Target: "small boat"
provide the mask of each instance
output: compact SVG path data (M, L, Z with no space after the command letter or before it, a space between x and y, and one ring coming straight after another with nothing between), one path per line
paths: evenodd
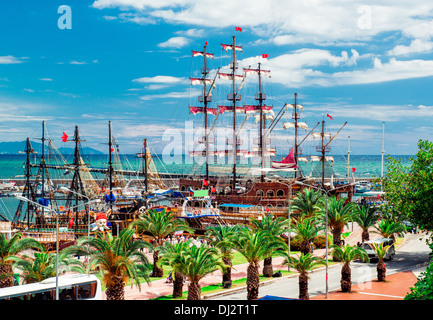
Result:
M363 193L371 190L372 188L370 182L366 181L358 181L355 186L355 193Z

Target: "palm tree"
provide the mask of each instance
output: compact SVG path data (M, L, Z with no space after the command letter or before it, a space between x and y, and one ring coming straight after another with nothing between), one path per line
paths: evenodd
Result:
M232 282L231 275L231 270L233 265L232 261L233 257L232 251L234 246L232 240L236 236L239 231L241 227L237 225L232 226L221 226L218 228L211 228L206 231L205 237L209 242L210 245L218 248L222 255L222 260L224 264L229 266L223 270L222 275L222 283L225 288L231 287Z
M267 215L263 215L261 220L257 220L253 218L251 221L252 226L255 231L262 230L270 233L271 237L279 238L284 232L288 231L289 223L288 219L280 217L276 218L271 214ZM267 277L271 277L273 275L272 256L272 252L269 256L264 259L263 276Z
M310 243L318 236L318 232L324 228L318 226L319 221L313 217L301 217L293 223L292 222L292 227L291 231L295 233L299 236L301 240L300 249L301 253L306 254L310 252L311 245Z
M259 262L270 255L273 252L279 249L285 250L287 246L280 238L271 237L269 233L263 230L253 231L250 229L243 229L238 233L238 237L234 238L233 241L235 249L245 257L249 264L247 271L247 300L257 300L259 287Z
M166 265L173 266L173 260L176 255L181 255L188 250L190 243L188 242L182 242L172 243L165 241L163 246L158 247L157 249L159 253L160 260L158 261L162 264ZM172 294L173 298L183 297L182 296L184 280L184 276L180 271L172 270L173 280L173 292Z
M110 233L103 234L98 232L95 237L91 237L85 236L78 239L76 244L63 250L68 254L89 256L89 260L85 271L88 273L93 270L98 269L102 276L102 280L106 287L106 292L107 300L124 300L124 287L126 282L131 278L131 288L134 281L140 290L140 283L141 277L149 284L149 277L150 265L145 255L141 250L145 248L152 249L152 246L147 242L143 240L134 240L134 230L123 229L118 236L114 236Z
M299 299L304 300L309 300L308 285L309 276L308 278L308 272L318 265L326 265L326 261L321 258L314 256L310 253L297 255L299 257L290 256L286 253L284 253L285 257L285 262L284 260L283 265L289 265L299 272Z
M331 230L333 237L333 244L337 245L341 245L341 234L343 229L348 223L352 218L354 206L357 204L350 202L346 204L346 199L342 198L337 200L334 195L331 199L324 200L324 206L320 210L320 215L324 221L328 215L328 224Z
M376 252L378 259L377 268L376 266L377 272L377 277L378 281L385 281L386 275L386 266L384 262L384 258L390 246L388 245L384 247L383 248L383 243L371 243L372 246L374 251Z
M342 292L351 292L351 273L350 262L356 259L360 259L367 262L369 260L368 255L364 249L357 246L351 246L347 244L343 246L339 246L334 244L330 247L333 248L333 255L340 261L344 263L341 272L341 279L340 283Z
M216 248L205 245L196 246L191 243L191 239L187 243L186 250L180 253L174 253L170 259L170 263L173 268L173 271L182 273L183 275L187 277L190 282L188 286L188 300L201 300L201 289L199 282L203 277L219 268L223 269L227 266L221 262L221 256Z
M168 212L164 209L160 211L154 210L149 210L144 214L140 215L140 219L132 222L129 226L130 229L135 228L137 233L146 232L150 233L154 240L154 248L162 245L165 238L169 235L177 231L185 231L193 233L194 229L190 228L184 220L176 218L174 213ZM163 277L163 269L158 266L158 251L154 249L153 258L153 270L151 276L154 277Z
M16 233L8 240L3 233L0 233L0 288L3 288L13 286L13 274L12 257L27 249L36 249L42 251L45 249L43 245L34 239L30 238L24 238L21 233Z
M312 217L316 215L320 210L320 202L323 197L320 192L313 189L309 190L310 189L304 189L304 192L298 192L292 202L291 206L291 210L295 211L300 213L300 215L308 217Z
M354 209L353 216L353 221L357 223L361 228L362 229L361 242L369 241L370 237L368 229L376 224L376 209L372 207L361 206L359 207L358 205L358 207Z
M34 252L34 258L26 255L22 257L15 256L10 258L14 263L13 267L21 270L22 272L23 284L26 284L40 282L48 278L56 276L56 253L49 253L44 250L44 252ZM69 259L68 255L62 251L59 254L59 268L64 267L68 267L68 270L75 270L75 267L81 263L75 259ZM66 272L65 268L62 273Z
M395 234L402 233L404 233L406 230L405 226L398 222L391 220L386 219L379 221L377 226L375 226L375 227L377 231L372 231L372 232L381 234L384 238L390 238L394 240L395 242Z

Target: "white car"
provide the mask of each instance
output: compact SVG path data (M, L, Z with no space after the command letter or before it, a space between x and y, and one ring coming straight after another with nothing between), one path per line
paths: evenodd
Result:
M370 260L377 260L378 258L376 253L373 248L371 244L373 243L377 243L378 244L383 243L383 247L390 245L387 252L384 257L385 260L390 260L394 257L395 253L394 240L390 238L379 238L374 240L364 242L359 246L362 248L366 251Z

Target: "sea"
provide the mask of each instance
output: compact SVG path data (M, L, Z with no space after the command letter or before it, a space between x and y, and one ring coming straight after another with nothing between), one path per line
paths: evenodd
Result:
M358 180L376 178L381 176L382 164L382 155L350 155L349 171L351 176L354 169L353 177ZM25 154L0 154L0 181L24 179L26 156ZM162 155L153 155L152 158L156 169L159 173L188 174L193 170L197 173L203 173L204 166L198 166L200 170L196 171L197 166L191 163L189 159L183 157L177 161L166 161ZM126 170L143 171L143 160L134 154L118 155L112 161L114 169L119 168ZM343 180L347 179L348 165L348 160L346 155L334 155L334 162L331 166L327 164L327 177L331 171L335 179ZM15 212L19 201L15 198L4 194L0 199L0 215L10 218ZM83 162L90 167L105 169L108 167L108 155L83 155ZM318 163L299 163L304 175L314 174L312 176L318 176ZM390 157L401 160L403 165L410 166L410 155L389 155L384 157L383 171L386 175L386 170L387 158ZM51 169L49 173L51 179L72 178L72 173L67 174L63 171ZM45 160L49 164L60 164L58 158L54 159L49 158ZM69 163L73 163L73 155L66 156L62 161ZM97 173L92 175L97 179L104 179L105 174ZM30 160L35 164L39 163L40 159L34 157ZM32 174L36 175L38 170L37 168L32 168ZM248 164L240 164L239 166L248 166ZM222 166L231 166L229 163ZM277 158L283 158L283 156Z

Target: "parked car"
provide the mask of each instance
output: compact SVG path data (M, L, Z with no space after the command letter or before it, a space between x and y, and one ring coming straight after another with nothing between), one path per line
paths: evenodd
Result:
M389 245L390 246L384 258L386 260L390 260L394 257L395 253L395 251L394 240L390 238L379 238L377 239L368 241L361 243L360 247L364 249L367 253L370 260L377 260L378 258L376 253L374 249L373 248L372 243L376 243L378 244L382 243L384 247Z

